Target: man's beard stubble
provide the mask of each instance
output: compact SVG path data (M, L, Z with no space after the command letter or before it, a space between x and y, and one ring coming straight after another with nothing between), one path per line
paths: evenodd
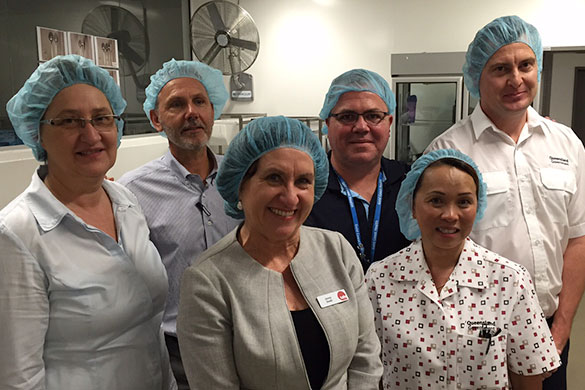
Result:
M161 123L163 130L170 142L183 149L188 150L199 151L206 148L209 140L210 131L208 134L206 125L199 119L189 119L189 121L178 130L174 129L171 127ZM190 129L192 128L199 128L205 135L205 139L202 143L198 140L194 140L190 137L185 137L182 135L184 130Z

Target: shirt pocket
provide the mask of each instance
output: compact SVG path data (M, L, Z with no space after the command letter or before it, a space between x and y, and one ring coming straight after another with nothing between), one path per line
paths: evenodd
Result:
M511 213L502 210L510 210L512 206L512 201L510 187L510 180L506 171L495 171L482 173L483 179L487 186L487 207L482 219L476 222L474 230L484 230L492 228L509 226L511 220Z
M457 383L464 389L500 389L508 387L506 348L507 338L505 334L502 334L497 337L492 337L489 349L488 346L489 339L465 335L458 335L457 344Z
M541 168L540 171L541 180L543 185L547 190L554 191L563 191L573 195L576 191L576 179L575 175L572 171L568 170L559 169L551 168Z
M540 187L541 195L544 200L540 206L546 208L546 214L549 219L556 223L568 223L567 218L568 210L571 199L577 189L575 173L571 170L566 169L548 168L540 168L540 177L542 185Z

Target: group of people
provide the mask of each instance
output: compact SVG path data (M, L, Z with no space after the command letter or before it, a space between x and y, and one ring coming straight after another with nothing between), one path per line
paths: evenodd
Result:
M41 163L28 188L0 212L0 346L0 387L10 389L383 389L539 389L565 389L571 324L585 286L585 149L571 129L542 117L531 108L542 66L542 47L537 29L516 16L498 18L480 30L469 47L463 71L468 89L481 100L472 115L439 136L412 166L384 158L396 103L387 82L375 72L354 68L333 79L320 113L331 148L327 155L312 130L297 120L281 117L256 118L233 138L224 157L214 154L206 144L228 98L221 73L199 62L171 60L152 76L143 108L153 127L168 138L169 152L113 182L104 178L114 163L123 128L124 99L109 74L81 56L61 56L40 65L6 107L16 132Z

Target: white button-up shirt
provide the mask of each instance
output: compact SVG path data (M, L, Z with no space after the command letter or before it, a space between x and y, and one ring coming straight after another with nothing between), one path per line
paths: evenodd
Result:
M478 105L471 116L456 124L432 142L427 151L446 148L458 149L471 157L478 164L488 188L488 206L483 219L476 223L470 237L479 244L525 266L532 276L540 304L547 318L552 316L558 307L558 296L562 286L563 255L569 239L585 235L585 151L582 143L570 128L543 118L532 108L528 107L528 119L517 142L495 126L487 117Z
M551 334L537 300L531 279L525 268L481 247L468 238L458 262L439 295L425 260L420 239L399 252L373 264L367 272L366 281L370 298L374 307L376 329L382 345L382 358L384 366L383 389L434 389L509 388L508 370L521 375L535 375L557 368L560 363Z
M165 270L155 247L148 239L148 227L134 196L119 184L104 180L103 187L110 199L116 224L118 241L82 220L56 199L35 171L29 187L0 212L0 379L0 388L30 390L97 389L158 390L177 389L169 362L161 325L167 286Z

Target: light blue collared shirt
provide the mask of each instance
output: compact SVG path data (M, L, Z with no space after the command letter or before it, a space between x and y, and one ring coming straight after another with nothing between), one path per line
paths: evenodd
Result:
M180 279L184 271L204 251L237 226L239 222L225 214L223 201L215 186L217 171L221 157L209 152L213 159L214 167L204 182L199 175L190 173L168 150L165 155L123 175L118 181L135 194L144 213L151 232L150 237L157 248L167 270L169 285L169 292L163 322L164 333L176 335L176 320L178 309Z
M369 201L364 198L359 194L353 190L349 189L351 196L355 199L359 200L362 205L363 205L366 217L367 218L368 218L369 212L369 208L370 206ZM343 195L347 196L347 191L346 193L344 186L343 187L340 182L340 190ZM382 170L382 182L385 182L387 179L385 174ZM339 177L338 179L337 177L338 181L339 183Z
M155 247L148 239L148 227L134 196L121 185L105 180L102 184L110 199L116 224L118 241L85 222L54 197L36 171L28 188L0 212L0 341L3 351L0 361L0 383L14 389L88 389L171 389L176 387L170 368L161 325L167 290L166 273Z

